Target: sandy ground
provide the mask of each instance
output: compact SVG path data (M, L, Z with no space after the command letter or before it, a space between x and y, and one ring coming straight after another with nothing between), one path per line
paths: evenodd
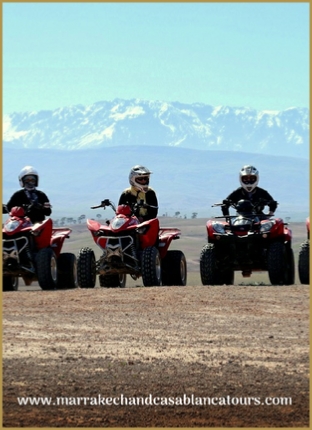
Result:
M266 286L235 286L207 287L201 286L110 289L47 291L22 291L3 293L3 427L309 427L309 285L295 285L278 287ZM22 397L48 397L50 405L19 405L18 400ZM113 404L102 404L110 397Z

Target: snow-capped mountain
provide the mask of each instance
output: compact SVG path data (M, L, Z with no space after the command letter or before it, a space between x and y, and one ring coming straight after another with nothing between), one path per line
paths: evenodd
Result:
M18 148L73 150L90 149L133 145L177 147L204 150L241 151L244 152L309 158L309 108L291 108L281 111L259 111L249 108L223 106L215 107L204 104L184 104L177 102L148 101L139 99L126 100L116 99L112 101L101 101L89 106L76 105L49 111L45 110L34 112L16 112L3 117L3 147Z

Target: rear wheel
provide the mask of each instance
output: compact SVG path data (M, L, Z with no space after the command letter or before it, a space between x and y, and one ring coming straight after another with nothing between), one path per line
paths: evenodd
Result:
M101 287L112 288L125 288L126 284L126 274L114 274L112 275L100 275L99 278L100 285Z
M162 274L162 285L173 286L171 285L181 286L185 286L187 279L187 265L185 256L182 251L174 250L168 251L161 264Z
M96 265L95 254L91 248L85 247L80 250L77 259L77 271L78 285L82 288L94 288L96 281Z
M287 248L287 269L285 275L285 285L293 285L295 282L295 269L294 254L292 248L288 247L290 248Z
M299 252L298 263L298 270L300 282L302 284L309 284L309 242L307 239L307 241L301 244Z
M215 252L216 252L214 244L209 243L204 246L201 252L200 257L200 270L201 280L203 285L222 285L220 278L217 271L216 258Z
M144 286L160 286L162 281L161 272L161 262L159 252L157 248L153 247L148 247L143 250L142 257L142 277Z
M63 253L59 255L57 262L58 264L58 281L57 286L62 289L66 288L70 289L78 287L77 276L77 263L76 256L71 253Z
M37 253L36 258L36 262L37 274L38 282L42 290L51 290L56 288L57 284L57 260L52 248L43 248Z
M9 276L3 276L3 290L4 292L11 291L17 291L18 289L18 277L7 275Z
M269 246L267 254L267 258L268 272L269 278L272 285L285 285L287 280L287 252L285 244L282 242L274 242Z

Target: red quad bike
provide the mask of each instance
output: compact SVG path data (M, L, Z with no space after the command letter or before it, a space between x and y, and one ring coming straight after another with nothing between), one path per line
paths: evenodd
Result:
M13 207L9 215L2 228L3 238L2 246L3 248L3 291L13 291L18 289L18 278L22 277L26 285L31 285L32 281L37 281L43 290L51 290L57 288L73 288L77 287L76 255L69 253L61 253L61 249L63 245L65 238L69 238L70 228L53 228L53 220L49 218L41 222L33 224L27 216L27 208L19 207ZM4 214L8 211L3 210Z
M307 238L305 242L304 242L300 245L298 261L298 272L301 285L302 284L309 284L309 241L310 225L310 221L309 216L306 220Z
M181 286L186 285L187 269L185 255L179 250L168 250L171 241L180 238L181 231L176 228L160 228L158 218L142 222L134 215L138 207L151 207L142 201L132 208L127 205L120 205L116 208L112 202L106 199L99 205L91 207L93 209L103 207L104 209L109 206L114 210L115 216L104 225L87 218L87 225L95 242L103 252L97 262L93 250L88 247L82 248L78 254L77 261L78 285L82 288L95 288L96 275L99 275L99 282L101 287L122 288L126 287L126 275L128 274L135 280L142 276L144 286L176 285Z
M236 211L236 215L221 216L207 222L206 226L208 237L208 244L203 247L200 256L200 272L203 285L232 285L234 281L234 272L240 270L244 277L249 277L254 271L268 271L269 278L272 285L290 285L294 283L295 270L294 265L294 255L291 246L292 233L282 219L264 215L257 215L255 208L260 204L266 205L270 202L261 201L253 205L247 200L241 200L236 204L230 204ZM222 207L222 203L213 205Z

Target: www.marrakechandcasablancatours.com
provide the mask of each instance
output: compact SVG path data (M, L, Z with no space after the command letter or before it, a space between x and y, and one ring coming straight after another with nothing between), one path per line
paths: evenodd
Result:
M128 397L122 394L115 397L105 397L100 394L92 397L29 397L17 397L18 406L36 406L40 405L53 406L259 406L263 405L268 406L288 406L292 405L292 397L234 397L230 396L212 397L198 397L193 394L189 395L184 394L180 396L170 397L166 397L154 396L151 394L144 396Z

